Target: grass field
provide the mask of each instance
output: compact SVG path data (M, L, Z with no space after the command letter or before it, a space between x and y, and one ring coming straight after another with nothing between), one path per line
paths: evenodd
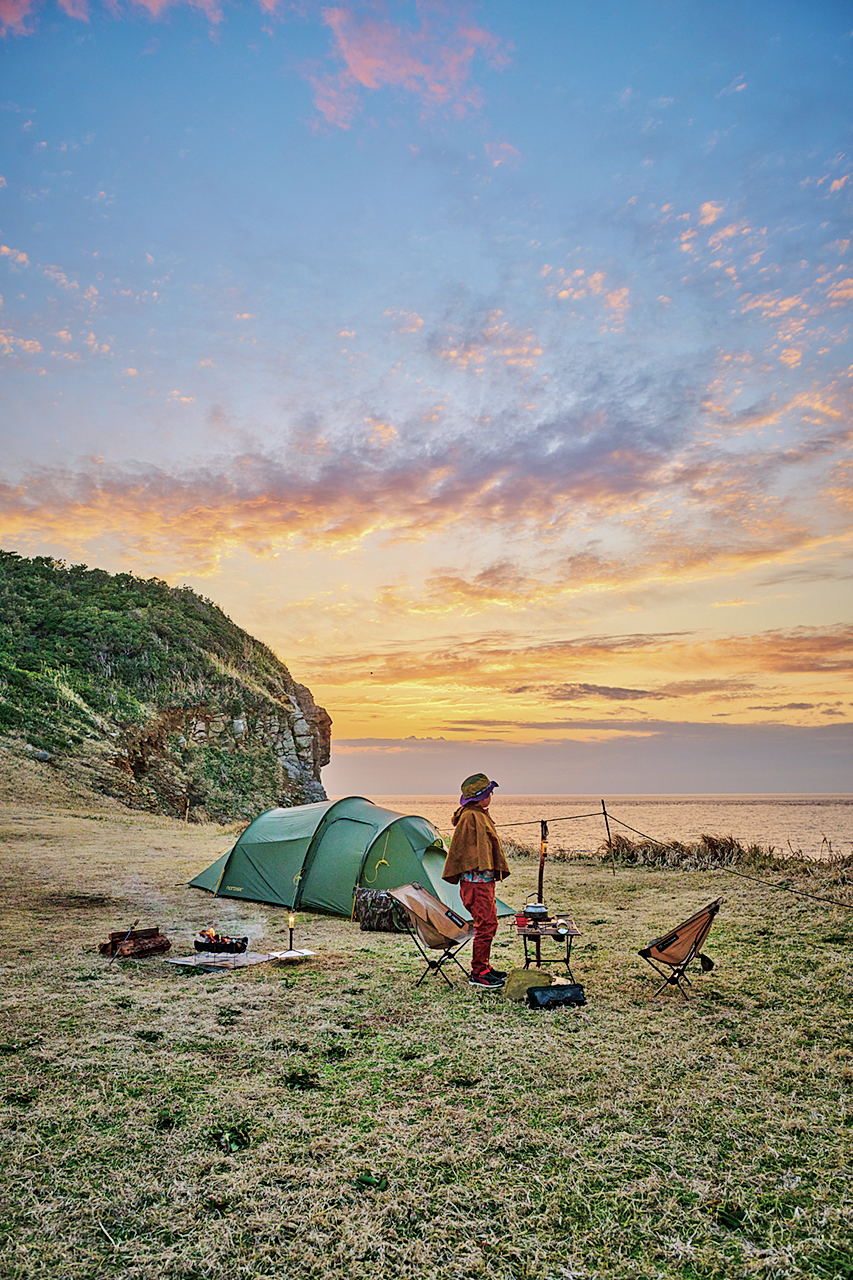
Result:
M285 912L210 898L181 885L233 842L226 832L136 814L65 791L43 802L34 763L22 768L3 808L2 1194L0 1272L4 1278L210 1280L409 1276L427 1280L605 1278L853 1277L853 971L853 912L762 888L719 871L600 866L591 861L549 864L545 889L550 906L570 908L582 931L572 959L589 1001L583 1010L537 1013L463 984L412 986L420 970L408 938L366 933L344 920L300 915L294 942L319 954L300 968L271 964L222 976L183 973L155 958L107 964L96 945L138 916L166 932L179 956L202 926L251 936L253 950L287 944ZM636 954L639 947L721 893L726 900L705 948L717 962L712 973L696 976L689 1003L669 991L654 1001L655 976ZM502 897L519 904L535 885L535 863L515 858ZM519 965L521 948L504 922L493 957L502 969ZM828 895L853 900L843 882Z

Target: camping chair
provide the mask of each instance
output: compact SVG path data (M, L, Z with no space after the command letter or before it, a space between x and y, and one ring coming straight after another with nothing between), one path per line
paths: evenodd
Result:
M427 968L415 986L419 987L431 971L442 976L448 984L453 986L443 967L446 962L453 961L465 973L464 969L455 956L474 936L474 923L468 922L416 882L387 891L389 895L401 904L405 910L410 924L409 933L427 964ZM432 959L425 948L443 951L439 959Z
M681 981L691 985L685 970L698 954L703 972L709 972L713 967L713 961L698 951L710 930L723 899L719 898L695 914L675 929L650 943L638 952L665 980L655 992L653 998L667 985L676 985L684 998L688 998ZM670 966L671 971L668 975L658 964Z

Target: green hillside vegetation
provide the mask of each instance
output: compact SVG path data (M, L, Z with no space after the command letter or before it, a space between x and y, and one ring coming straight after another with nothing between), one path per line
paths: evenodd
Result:
M323 799L319 768L328 761L329 718L271 651L238 627L213 603L185 587L172 587L157 578L145 579L40 557L29 559L0 550L0 731L11 741L64 765L73 760L91 771L93 784L133 805L180 816L226 818L255 813L259 808Z

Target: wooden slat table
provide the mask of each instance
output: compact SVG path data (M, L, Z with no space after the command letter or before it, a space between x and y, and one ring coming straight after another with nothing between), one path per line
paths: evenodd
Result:
M525 959L524 969L528 969L533 959L537 968L542 968L541 949L543 939L554 940L565 940L566 946L565 957L561 956L553 963L564 962L570 978L574 982L570 962L572 942L575 937L583 936L569 915L559 913L538 923L531 922L523 915L516 915L517 931L523 942ZM533 955L530 954L530 943L533 943ZM561 925L567 926L567 932L563 932Z

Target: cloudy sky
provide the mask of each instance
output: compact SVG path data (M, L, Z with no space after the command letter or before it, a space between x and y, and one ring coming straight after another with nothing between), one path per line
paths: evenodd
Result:
M3 148L0 163L0 369L3 375L0 546L192 585L274 649L334 717L334 758L324 777L330 793L453 792L461 775L483 768L514 793L851 790L851 449L853 254L853 5L832 0L520 0L327 3L251 0L0 0Z

